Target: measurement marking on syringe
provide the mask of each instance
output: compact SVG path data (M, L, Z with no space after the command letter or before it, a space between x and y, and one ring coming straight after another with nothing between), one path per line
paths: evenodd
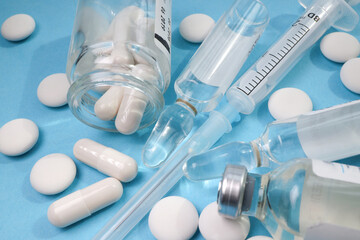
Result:
M271 57L266 64L262 65L262 69L258 71L257 70L254 77L248 82L247 82L245 86L241 87L236 87L247 95L250 95L254 90L276 67L301 40L309 31L310 29L306 26L300 23L297 23L302 26L291 38L292 39L288 38L284 41L286 41L282 47L274 54L268 52L268 56L272 56ZM259 81L255 81L256 78ZM265 53L263 59L266 55ZM257 84L255 85L255 87L253 83Z

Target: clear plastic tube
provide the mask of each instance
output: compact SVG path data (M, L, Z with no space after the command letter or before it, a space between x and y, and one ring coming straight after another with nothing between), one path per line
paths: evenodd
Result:
M198 49L176 81L174 86L178 99L176 103L166 108L161 114L157 123L143 149L142 158L145 165L149 167L158 167L171 153L191 131L196 114L200 112L207 112L213 110L218 104L241 68L267 24L269 20L268 14L266 9L261 2L252 0L237 0L229 10L223 15L209 35Z
M194 156L187 161L183 168L185 176L189 179L195 181L207 180L221 177L227 164L243 165L249 170L258 167L273 167L295 158L311 158L326 161L333 161L360 154L359 141L360 143L360 100L348 103L335 106L327 109L316 111L287 120L273 122L269 124L263 134L257 139L251 142L234 142L222 145L207 152Z

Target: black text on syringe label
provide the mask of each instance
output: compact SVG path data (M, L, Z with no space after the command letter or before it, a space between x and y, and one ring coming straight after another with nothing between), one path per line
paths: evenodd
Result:
M170 62L171 42L171 0L156 0L155 25L155 34L154 38L155 44L167 57Z
M248 71L242 76L242 80L236 88L248 96L254 94L261 83L266 82L270 85L273 85L271 81L279 81L282 75L286 70L281 70L283 63L287 61L295 61L299 56L293 54L295 48L299 47L299 43L302 42L315 25L321 20L322 17L312 12L307 12L296 21L284 36L263 55L255 64L252 69Z

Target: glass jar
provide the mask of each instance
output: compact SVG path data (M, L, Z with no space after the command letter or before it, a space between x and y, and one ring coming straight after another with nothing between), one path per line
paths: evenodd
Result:
M171 13L171 0L79 0L72 35L68 56L67 67L67 75L71 85L68 94L68 103L72 112L79 120L92 127L108 131L118 131L124 134L131 134L139 129L147 127L156 120L164 105L163 94L169 85L170 79Z

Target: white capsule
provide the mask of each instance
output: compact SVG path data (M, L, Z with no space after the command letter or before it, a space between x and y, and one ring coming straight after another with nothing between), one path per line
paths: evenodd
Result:
M61 227L65 227L70 225L76 222L89 216L93 213L117 201L121 198L123 192L123 188L121 183L117 179L113 178L107 178L85 188L72 193L54 202L49 206L47 214L48 215L48 219L54 226Z
M138 78L144 81L146 81L153 84L156 84L158 77L157 73L155 72L153 68L145 64L136 64L132 69L131 73L133 76Z
M137 131L139 127L145 110L147 105L147 97L143 93L138 90L134 89L124 88L123 98L115 120L116 129L120 132L124 134L131 134Z
M94 106L94 111L97 117L101 119L106 121L114 119L114 118L117 114L121 101L123 95L123 91L122 87L118 86L112 86L104 93L102 97L99 98L96 102Z
M136 177L138 168L136 161L132 158L122 153L111 148L105 146L89 139L81 139L75 143L73 150L74 155L77 159L86 164L109 176L113 177L123 182L128 182L132 180Z

